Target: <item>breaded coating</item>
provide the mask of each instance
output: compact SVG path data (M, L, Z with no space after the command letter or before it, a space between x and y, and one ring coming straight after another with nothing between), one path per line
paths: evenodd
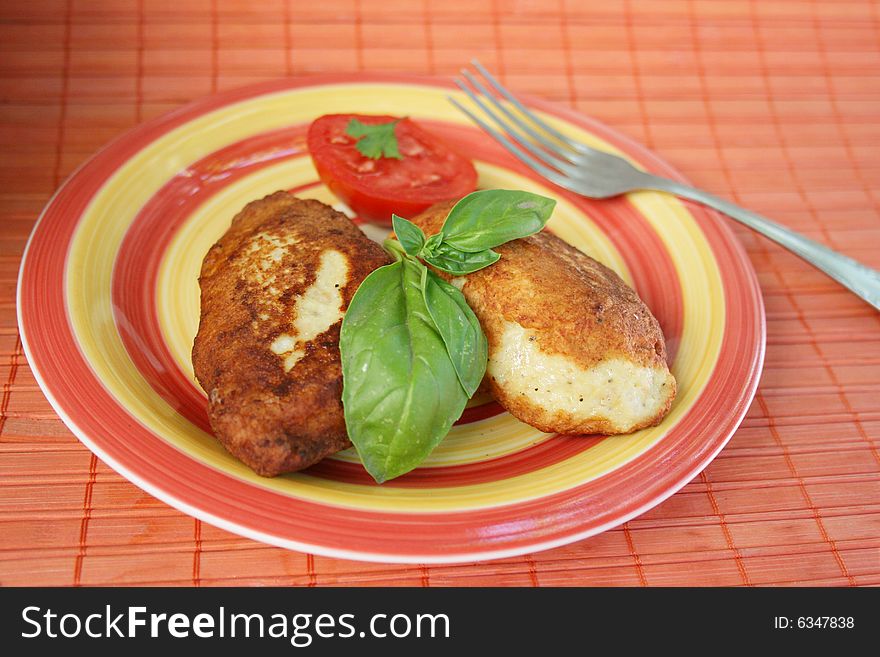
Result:
M380 246L367 238L347 217L319 201L299 199L286 192L278 192L247 205L233 220L228 232L208 251L201 268L201 318L193 349L194 374L209 397L209 417L214 433L226 449L263 477L299 470L349 446L341 403L342 381L339 340L342 316L360 283L372 271L390 261Z
M493 395L510 414L542 431L569 434L619 434L658 424L670 409L677 385L667 366L665 341L659 324L637 294L612 271L545 230L539 234L507 243L495 249L502 257L496 264L461 278L443 275L460 289L482 325L489 344L488 378ZM454 203L439 204L412 219L428 236L438 232Z

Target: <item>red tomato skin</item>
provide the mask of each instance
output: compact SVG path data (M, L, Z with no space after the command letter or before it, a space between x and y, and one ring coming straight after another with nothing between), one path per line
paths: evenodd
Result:
M356 138L344 136L344 129L353 117L367 124L388 123L398 117L350 114L346 115L326 115L312 122L308 134L308 145L313 163L322 182L360 218L379 224L391 225L391 213L411 217L441 201L460 198L476 189L477 173L470 161L448 148L444 143L409 119L401 119L396 129L403 160L388 158L372 160L355 151ZM406 183L421 175L432 177L429 186L421 187ZM355 169L365 168L371 172L365 175ZM415 155L407 155L407 149L415 151ZM432 184L435 177L440 184Z
M406 217L413 217L440 201L417 202L397 200L392 201L363 192L353 187L344 184L334 178L332 174L323 167L316 164L320 179L330 191L354 212L357 217L374 223L391 226L391 213Z

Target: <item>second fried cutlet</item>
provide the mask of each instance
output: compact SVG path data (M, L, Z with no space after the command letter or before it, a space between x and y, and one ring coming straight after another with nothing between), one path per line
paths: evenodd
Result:
M489 351L487 377L494 397L515 417L543 431L568 434L590 433L621 434L659 423L668 411L676 392L676 383L667 366L665 341L658 322L637 295L614 272L546 231L496 247L501 257L497 263L464 277L444 276L461 289L487 336ZM429 236L438 232L454 203L443 203L411 219Z

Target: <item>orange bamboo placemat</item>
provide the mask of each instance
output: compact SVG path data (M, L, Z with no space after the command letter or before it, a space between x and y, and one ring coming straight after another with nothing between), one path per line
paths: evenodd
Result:
M758 271L767 307L768 339L765 374L749 415L728 446L705 472L659 507L619 528L564 548L490 563L432 567L365 564L279 550L215 529L162 504L110 470L77 441L50 408L28 367L17 332L14 293L20 255L37 214L59 182L101 145L128 127L204 94L265 79L318 72L362 70L448 75L476 55L513 88L568 104L640 140L677 166L698 185L750 207L874 266L880 264L880 3L864 1L740 0L584 1L369 0L276 1L214 0L38 0L0 3L0 434L0 585L184 584L405 585L880 585L880 314L786 252L741 228L735 229Z

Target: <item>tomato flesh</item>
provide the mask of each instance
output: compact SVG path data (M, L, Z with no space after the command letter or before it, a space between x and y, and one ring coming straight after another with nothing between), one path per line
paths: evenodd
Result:
M402 159L388 158L370 159L359 152L356 146L358 139L345 133L352 118L368 125L382 124L394 121L398 117L354 114L323 115L312 123L308 132L308 147L314 164L323 183L361 218L378 223L391 224L391 213L410 217L441 201L460 198L476 189L477 175L471 162L452 150L436 137L408 118L401 119L394 129Z

